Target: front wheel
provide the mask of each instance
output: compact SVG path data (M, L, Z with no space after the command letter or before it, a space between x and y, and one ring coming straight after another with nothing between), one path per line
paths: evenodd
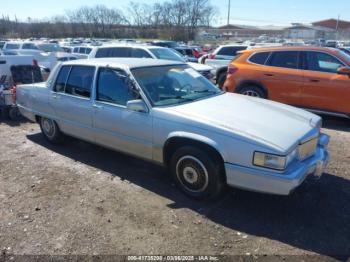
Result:
M205 152L198 148L190 146L185 146L178 149L171 158L170 165L170 170L175 181L178 186L186 195L199 200L214 198L220 195L224 188L225 183L224 179L223 170L220 163Z
M239 93L245 95L260 98L266 98L266 96L263 90L260 88L256 86L249 86L242 88Z
M40 117L40 127L43 134L46 139L50 142L56 144L61 143L63 140L63 135L61 131L59 129L57 125L53 120L46 118L42 117L41 119Z

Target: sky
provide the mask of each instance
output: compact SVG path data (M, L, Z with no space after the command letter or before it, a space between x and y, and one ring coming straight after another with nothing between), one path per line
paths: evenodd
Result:
M330 18L336 18L340 15L340 19L350 21L350 0L344 0L331 1L325 0L235 0L231 0L231 15L230 24L257 25L266 25L287 26L295 22L309 23ZM74 9L84 5L92 6L98 4L103 4L110 8L113 7L122 9L128 6L129 0L56 0L11 0L9 1L1 1L0 10L0 15L3 14L9 15L12 19L16 15L19 20L25 21L28 17L41 19L51 17L51 16L64 14L65 10ZM211 0L212 4L218 8L215 25L222 25L227 24L228 0ZM134 0L134 2L147 3L163 2L165 0Z

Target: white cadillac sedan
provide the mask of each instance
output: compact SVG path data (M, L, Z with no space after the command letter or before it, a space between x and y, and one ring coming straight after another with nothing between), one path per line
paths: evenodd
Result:
M329 137L321 133L321 118L309 112L271 101L222 92L203 76L186 64L170 61L150 59L117 59L113 58L70 61L57 65L46 83L19 86L17 90L17 103L22 114L31 120L39 123L43 134L50 142L56 143L62 141L64 135L69 135L166 166L181 190L190 196L199 199L217 196L226 185L259 192L283 195L288 195L310 175L320 177L330 158L327 151Z

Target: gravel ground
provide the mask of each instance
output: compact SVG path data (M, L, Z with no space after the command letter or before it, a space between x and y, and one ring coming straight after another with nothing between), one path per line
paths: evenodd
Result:
M325 120L324 132L332 136L330 147L332 159L325 175L318 181L307 181L290 197L271 196L231 189L219 201L207 203L194 201L181 194L163 169L143 161L71 138L67 139L64 145L54 147L44 140L37 125L26 121L8 122L0 119L0 245L3 254L62 255L89 255L130 254L149 255L153 254L174 255L271 255L284 257L291 255L320 255L327 259L349 259L350 251L350 121L331 118Z

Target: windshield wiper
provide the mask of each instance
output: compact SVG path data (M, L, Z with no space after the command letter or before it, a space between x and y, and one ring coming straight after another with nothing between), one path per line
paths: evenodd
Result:
M206 89L202 90L195 90L192 92L197 93L203 93L216 94L217 92L217 91Z
M195 99L185 97L181 96L163 96L158 99L161 100L176 99L190 101L194 101Z

